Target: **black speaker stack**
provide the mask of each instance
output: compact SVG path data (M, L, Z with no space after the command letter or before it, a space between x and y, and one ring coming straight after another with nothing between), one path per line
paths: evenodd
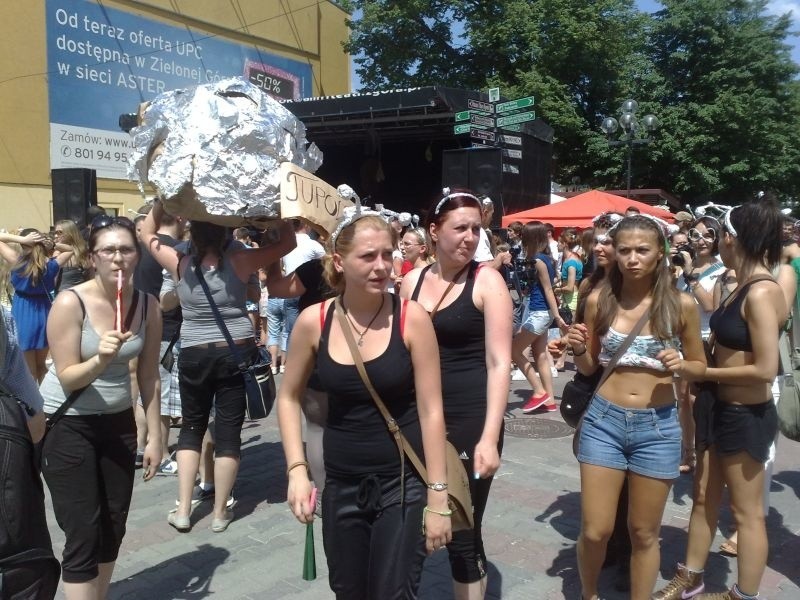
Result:
M442 166L442 186L454 188L458 187L469 189L479 197L487 196L492 199L495 207L493 218L492 227L499 227L501 219L504 213L502 196L503 190L503 182L501 156L500 148L474 148L447 150L443 151Z
M86 225L88 206L97 206L97 190L96 171L92 169L80 168L70 168L66 169L51 169L53 213L53 223L68 219L77 223L80 228Z

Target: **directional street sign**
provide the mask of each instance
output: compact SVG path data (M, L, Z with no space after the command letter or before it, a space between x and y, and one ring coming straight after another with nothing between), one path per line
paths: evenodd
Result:
M496 106L496 112L498 113L525 108L533 106L534 102L534 96L516 99L512 101L501 103Z
M503 127L504 129L508 131L521 132L523 129L523 125L519 124L515 124L517 125L507 125Z
M490 103L485 102L473 99L468 99L468 108L474 110L485 112L490 114L494 112L494 106Z
M461 124L459 125L455 125L454 128L454 134L456 135L469 133L470 131L470 125L468 124Z
M516 159L522 159L523 155L522 150L510 149L503 149L503 155L509 158Z
M488 92L489 100L491 102L498 102L500 98L500 89L501 88L498 87L494 88L490 88Z
M465 121L469 120L470 116L470 111L466 110L468 111L457 112L455 115L455 120L456 122Z
M479 139L494 142L495 140L495 135L493 132L481 129L475 128L470 129L470 137L475 139Z
M515 145L520 146L522 145L522 139L520 136L504 135L500 134L500 141L505 144Z
M495 127L495 122L494 118L490 117L486 117L477 115L471 115L470 120L471 124L487 127Z
M508 125L513 125L533 120L535 120L535 111L530 111L504 117L497 118L497 127L504 127Z
M505 172L513 174L518 174L521 172L520 171L518 166L506 163L503 163L502 169Z

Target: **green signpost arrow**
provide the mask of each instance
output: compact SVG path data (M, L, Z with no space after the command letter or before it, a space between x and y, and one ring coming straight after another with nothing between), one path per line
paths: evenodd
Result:
M501 103L496 106L496 112L498 113L525 108L533 106L534 102L534 96L516 99L512 101Z
M529 121L535 120L535 112L533 111L526 112L517 114L504 117L497 118L497 127L504 127L509 125L513 125Z
M462 121L466 121L470 119L470 111L469 110L455 113L455 121L458 122Z
M457 134L455 135L470 133L471 126L468 122L467 124L463 124L457 125L454 126L454 134Z

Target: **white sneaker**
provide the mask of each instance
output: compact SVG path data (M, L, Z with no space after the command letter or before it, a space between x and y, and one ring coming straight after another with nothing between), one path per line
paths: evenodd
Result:
M526 378L521 369L517 368L516 368L512 371L511 376L511 380L514 381L524 381L527 379Z
M556 367L550 367L552 378L558 378L559 374L558 369L557 371Z
M271 369L273 375L277 375L279 370L278 367L272 366Z

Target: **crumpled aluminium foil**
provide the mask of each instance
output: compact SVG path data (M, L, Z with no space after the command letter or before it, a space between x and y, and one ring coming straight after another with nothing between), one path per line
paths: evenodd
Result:
M232 224L231 218L279 218L279 165L287 160L313 173L322 163L322 152L313 144L307 147L304 125L292 113L252 84L240 78L231 78L214 83L162 93L147 106L140 125L131 131L134 145L128 168L129 178L137 181L143 193L147 182L154 186L169 212L195 218L206 212L209 220Z

